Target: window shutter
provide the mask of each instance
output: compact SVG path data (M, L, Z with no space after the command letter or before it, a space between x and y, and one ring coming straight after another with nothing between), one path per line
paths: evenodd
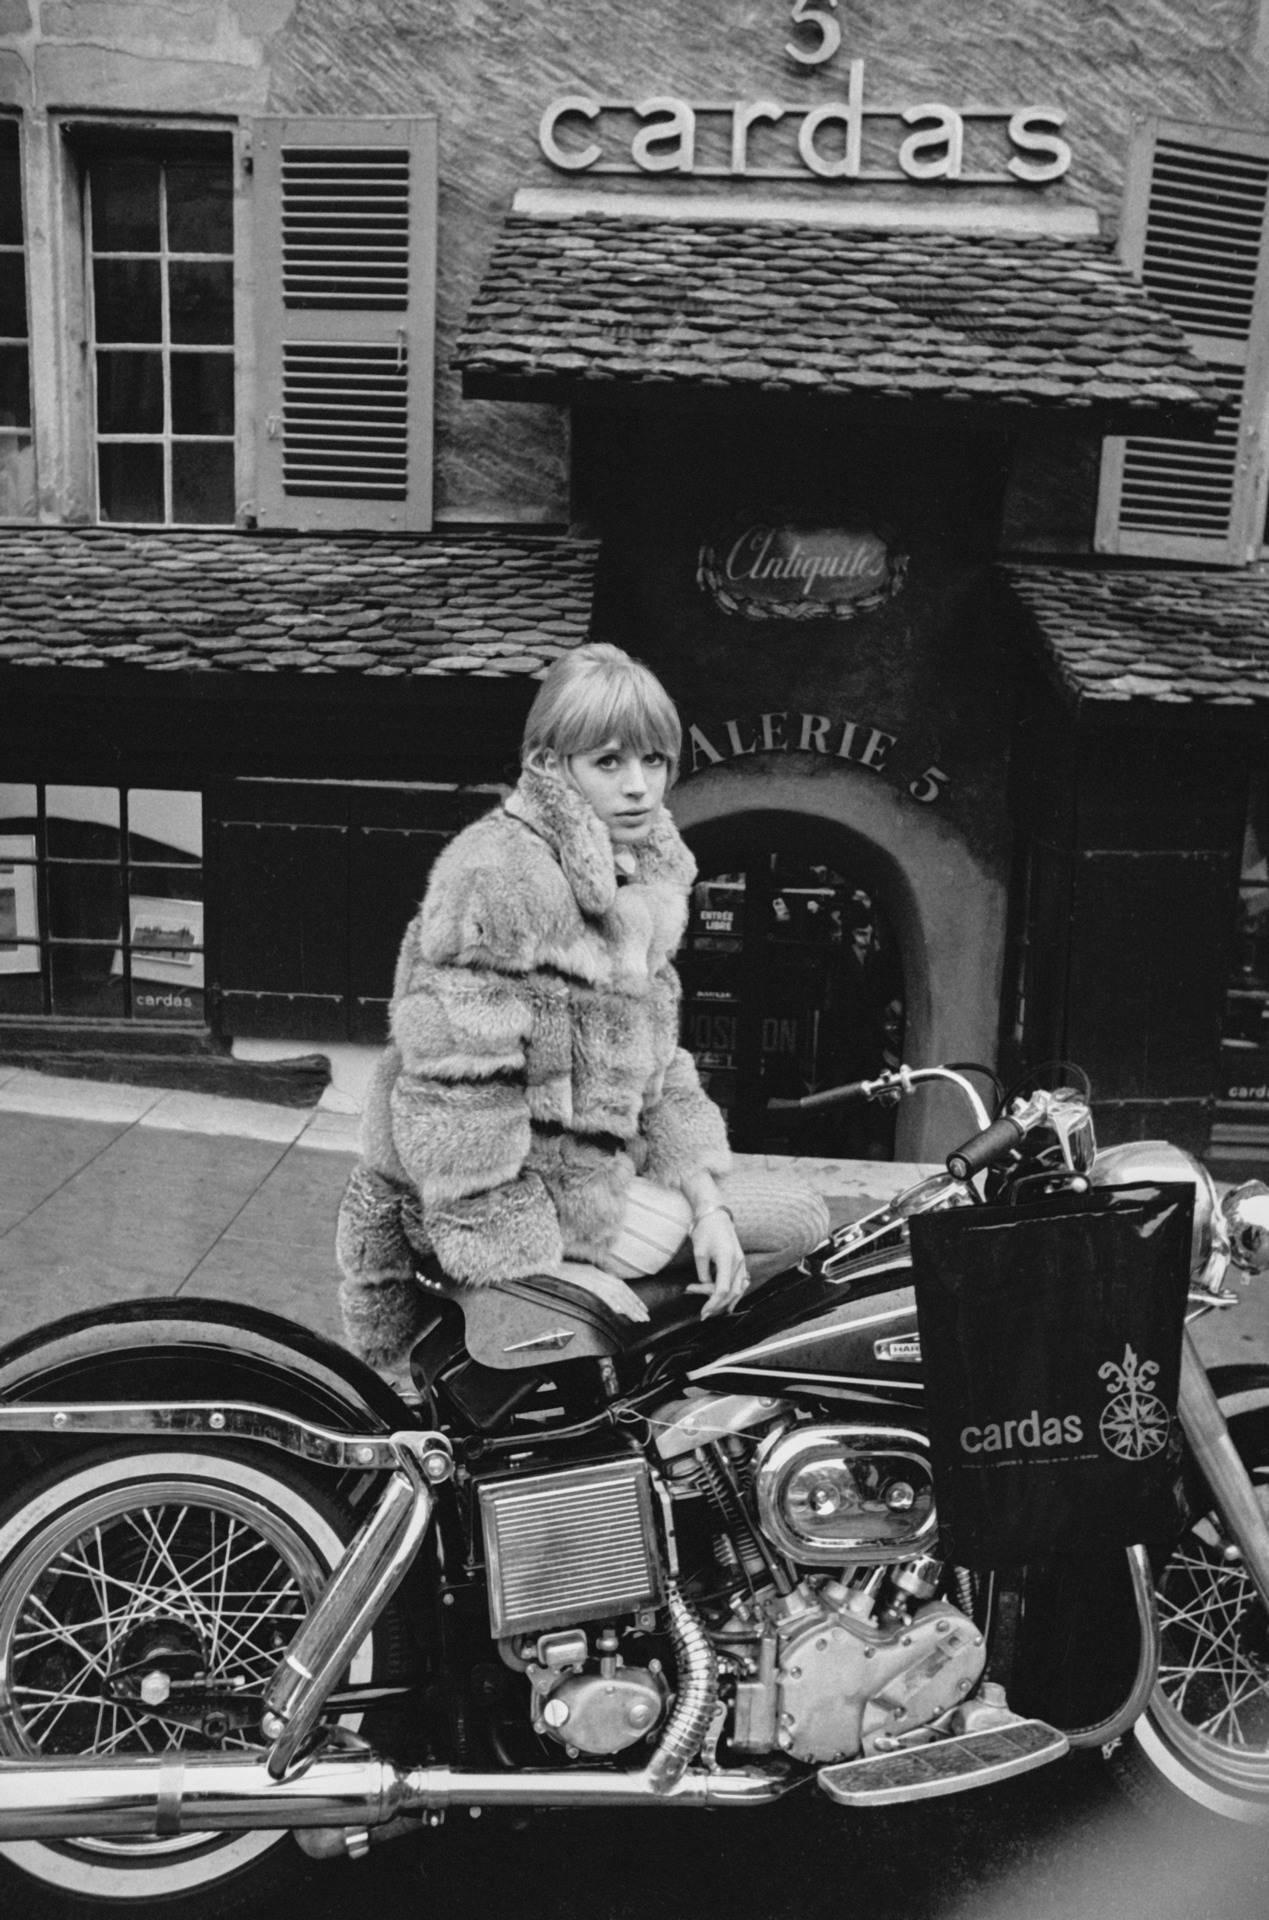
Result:
M1269 209L1269 135L1157 121L1141 131L1130 158L1121 249L1125 262L1186 332L1192 350L1213 368L1228 395L1214 438L1207 442L1154 436L1108 439L1104 446L1096 546L1104 552L1241 565L1256 555L1265 535L1266 449L1263 422L1269 379L1269 279L1266 240Z
M436 122L430 117L395 119L263 119L252 126L258 373L257 519L262 528L424 530L430 527L436 211Z

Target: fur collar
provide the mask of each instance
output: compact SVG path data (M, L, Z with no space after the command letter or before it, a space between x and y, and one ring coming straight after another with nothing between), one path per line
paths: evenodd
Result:
M516 788L505 804L505 811L542 837L556 856L582 913L597 918L611 910L618 893L618 877L613 848L608 832L581 793L567 781L542 769L526 767ZM667 884L685 892L695 878L696 865L665 807L661 808L649 838L635 848L634 884Z

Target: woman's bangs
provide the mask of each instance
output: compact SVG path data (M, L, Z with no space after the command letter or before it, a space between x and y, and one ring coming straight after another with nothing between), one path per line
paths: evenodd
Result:
M663 689L655 682L644 688L634 676L621 675L602 688L593 689L592 698L572 716L576 739L561 750L567 753L591 752L613 740L642 754L652 752L663 754L673 763L678 760L681 744L681 730L676 712Z

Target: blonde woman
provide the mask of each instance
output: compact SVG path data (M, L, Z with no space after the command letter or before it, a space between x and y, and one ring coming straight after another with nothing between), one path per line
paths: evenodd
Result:
M765 1271L796 1260L827 1233L827 1210L818 1195L777 1179L733 1175L722 1114L702 1090L692 1058L678 1043L680 989L671 958L684 933L695 866L664 805L678 767L682 731L671 700L649 669L612 645L590 644L562 657L545 677L526 722L519 784L503 806L461 832L439 857L399 955L391 1011L391 1042L378 1066L364 1123L362 1159L350 1182L340 1217L341 1301L349 1344L380 1368L399 1367L423 1316L412 1251L432 1250L451 1280L477 1288L544 1273L571 1280L632 1321L648 1317L629 1281L677 1265L705 1294L703 1315L730 1311L750 1283L746 1255L766 1254Z

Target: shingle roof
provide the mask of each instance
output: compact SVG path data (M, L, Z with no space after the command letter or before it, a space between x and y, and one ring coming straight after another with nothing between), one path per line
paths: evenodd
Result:
M7 529L0 533L0 664L361 674L370 676L471 675L483 677L540 674L553 658L587 638L597 547L591 543L539 536L297 537L201 532L141 532L107 529Z
M1067 693L1083 703L1159 703L1196 708L1256 708L1269 713L1269 568L1257 567L1241 572L1008 565L1000 569L1010 588L1030 616L1031 630L1049 670Z
M631 383L1004 404L1111 411L1124 423L1167 409L1213 409L1219 396L1213 375L1191 355L1180 330L1099 240L1043 234L855 230L778 221L671 220L588 213L562 217L513 213L507 220L454 355L472 389L494 391L493 382Z

